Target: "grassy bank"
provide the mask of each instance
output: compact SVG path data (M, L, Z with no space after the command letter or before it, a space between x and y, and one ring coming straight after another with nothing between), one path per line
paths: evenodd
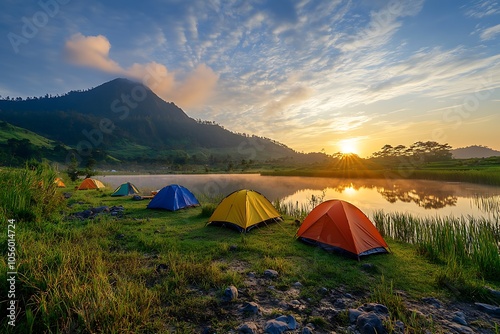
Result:
M245 285L245 278L253 271L258 277L267 269L274 269L281 275L273 282L275 291L287 291L297 280L303 284L299 298L309 301L309 307L320 306L321 288L345 290L359 296L359 303L385 300L394 302L390 309L394 317L404 321L410 332L421 332L423 328L433 328L430 322L412 320L411 312L399 301L393 291L404 291L406 295L417 300L425 296L447 298L464 297L442 284L444 273L453 269L446 261L430 261L418 245L387 236L392 254L369 257L358 262L297 242L294 237L297 227L291 215L285 215L284 222L253 230L245 236L229 229L205 225L217 199L203 198L203 206L175 212L148 210L146 201L133 201L129 198L110 197L111 189L100 191L74 191L74 184L67 182L68 188L60 190L53 187L54 172L44 167L38 170L18 170L0 175L6 190L2 202L1 220L16 219L16 261L18 274L16 284L17 315L15 328L8 325L5 312L8 300L1 300L1 331L8 333L76 332L83 333L200 333L206 325L218 332L227 332L239 325L228 311L228 304L220 301L225 289L230 284L247 293L247 298L257 299ZM465 272L472 287L480 289L485 285L500 289L498 276L478 276L474 261L455 261L456 270ZM88 220L70 219L71 213L103 205L125 207L124 215L112 216L104 214ZM303 324L313 321L321 325L324 332L335 330L330 319L323 319L307 309L299 320ZM7 280L7 246L2 246L2 256L0 260L0 280ZM467 295L470 301L492 301L480 293ZM0 236L0 244L7 245L5 229ZM7 297L8 287L2 284L0 294ZM362 266L368 262L374 265L368 273ZM62 200L63 191L72 194L69 199Z

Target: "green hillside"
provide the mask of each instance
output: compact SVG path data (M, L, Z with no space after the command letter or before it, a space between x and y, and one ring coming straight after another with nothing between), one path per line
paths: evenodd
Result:
M10 139L22 140L25 139L29 140L31 144L40 147L48 148L52 149L58 144L51 140L46 138L26 129L18 127L3 121L0 121L0 143L5 144Z

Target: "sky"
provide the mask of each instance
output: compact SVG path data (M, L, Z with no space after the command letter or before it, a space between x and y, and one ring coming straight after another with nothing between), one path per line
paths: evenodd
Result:
M129 78L146 84L160 97L181 107L190 117L217 122L232 131L272 138L300 152L353 152L366 158L387 144L408 146L417 141L435 141L448 144L455 148L480 144L500 151L500 3L496 0L254 0L168 0L118 1L44 0L34 1L0 0L0 96L21 97L63 94L71 90L87 89L119 77Z

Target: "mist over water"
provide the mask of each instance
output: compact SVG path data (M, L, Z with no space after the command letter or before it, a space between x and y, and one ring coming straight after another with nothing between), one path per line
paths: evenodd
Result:
M400 211L423 216L447 215L460 216L482 216L488 218L490 214L477 198L500 198L500 187L482 185L466 183L420 180L376 179L351 179L275 176L263 176L256 174L204 174L202 175L109 175L96 177L113 189L125 182L131 182L145 195L170 184L179 184L189 189L197 196L202 194L212 197L226 196L232 192L241 189L253 189L265 195L271 202L278 199L286 203L308 204L312 196L325 200L334 199L341 199L349 202L357 206L366 214L370 216L374 211L381 210L388 212Z

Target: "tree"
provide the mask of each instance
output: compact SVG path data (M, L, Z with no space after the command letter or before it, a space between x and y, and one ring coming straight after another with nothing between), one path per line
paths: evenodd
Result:
M84 175L85 173L85 178L89 178L97 174L94 169L94 168L97 162L93 157L89 157L89 158L86 163L85 168L83 172Z
M68 176L72 181L76 181L77 180L80 173L78 169L78 162L74 154L73 153L69 164L68 165L66 172Z

